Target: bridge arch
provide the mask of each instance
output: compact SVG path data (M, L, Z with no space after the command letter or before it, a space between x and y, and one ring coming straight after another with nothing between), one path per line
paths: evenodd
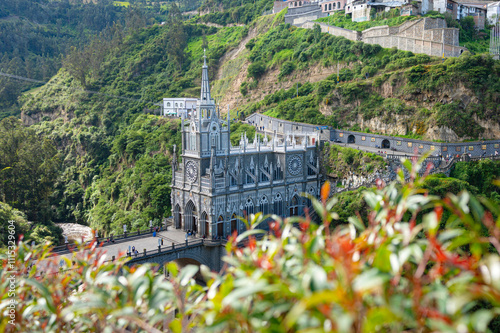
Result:
M355 136L351 134L351 135L348 136L347 144L348 143L355 143L356 141Z
M388 148L386 149L390 148L390 141L388 139L384 139L382 142L382 148Z
M158 263L162 266L164 266L170 262L175 262L179 263L180 262L188 264L189 263L197 264L198 266L203 265L208 267L213 270L212 265L208 259L203 256L198 254L193 251L184 251L178 255L172 254L174 255L169 255L162 257Z

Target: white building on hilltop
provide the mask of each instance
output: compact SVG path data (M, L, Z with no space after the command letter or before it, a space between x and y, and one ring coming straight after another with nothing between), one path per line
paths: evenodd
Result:
M196 110L197 100L196 98L163 98L162 115L167 116L173 117L172 116L180 117L183 115L186 117Z
M227 120L221 119L219 110L211 96L208 75L208 68L205 61L202 70L201 96L196 107L196 112L191 112L189 116L181 118L182 146L180 153L182 161L178 163L175 148L172 166L173 173L171 199L175 227L195 231L201 235L216 237L225 237L235 232L240 233L245 230L245 226L238 217L258 212L285 217L304 214L304 208L312 205L310 200L303 196L305 192L317 197L320 186L319 156L317 146L318 134L296 134L288 133L285 138L280 140L275 133L273 138L264 137L262 141L256 136L252 144L245 135L241 135L239 146L233 147L230 140L230 118L228 113ZM262 229L268 227L267 222L263 222Z

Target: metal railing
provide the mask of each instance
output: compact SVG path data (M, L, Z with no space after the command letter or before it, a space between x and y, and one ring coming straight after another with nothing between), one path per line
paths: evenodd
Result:
M156 227L151 227L151 228L129 232L122 234L117 235L112 237L112 242L110 237L102 237L94 238L86 242L87 245L95 241L98 243L103 243L103 246L119 243L132 240L143 237L153 234ZM76 248L76 243L72 242L64 245L57 246L52 249L52 253L63 254L73 252ZM158 228L158 232L164 231L166 229L162 226ZM169 224L167 219L167 221L167 227Z

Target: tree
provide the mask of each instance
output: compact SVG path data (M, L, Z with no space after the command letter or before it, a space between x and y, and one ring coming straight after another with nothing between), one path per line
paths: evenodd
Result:
M319 43L321 38L321 28L319 24L314 24L313 29L314 41L315 43Z
M60 162L59 155L53 143L48 139L38 136L32 129L23 127L21 121L13 117L9 117L0 121L0 170L4 169L0 174L0 200L26 213L28 220L43 223L50 223L51 212L49 200L60 169Z
M87 76L89 75L91 68L91 63L89 55L89 52L84 49L79 49L73 46L72 46L70 52L66 58L64 62L64 66L68 71L83 87L87 87Z
M177 65L180 71L181 70L186 56L185 51L187 44L187 37L183 21L182 20L182 15L178 7L174 1L170 7L168 19L168 26L167 39L168 45L167 52L169 56Z
M460 32L463 36L466 41L472 41L476 39L477 37L477 29L475 25L474 18L471 16L465 16L467 17L461 19L460 22L460 28L461 26Z

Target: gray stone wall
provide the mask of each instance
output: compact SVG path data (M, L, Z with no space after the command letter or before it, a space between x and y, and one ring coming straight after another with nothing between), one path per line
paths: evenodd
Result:
M473 157L489 156L494 155L496 151L500 155L500 140L477 141L473 142L443 143L382 135L332 129L325 126L319 126L288 121L274 118L259 114L254 114L246 118L248 122L256 126L258 130L265 132L271 132L278 128L292 129L291 133L315 132L322 131L321 136L321 140L338 142L343 143L349 143L350 139L354 141L353 143L362 147L370 147L375 148L379 147L383 151L390 151L393 147L397 151L412 154L416 151L420 153L431 151L433 156L461 155L465 152ZM385 144L389 146L386 148L382 148Z
M308 21L301 25L302 28L312 29L316 23L317 24L319 25L323 33L328 33L335 36L341 36L354 41L362 39L361 38L361 33L359 32L334 26L330 26L326 24L322 23Z
M258 130L267 134L272 135L276 130L276 134L281 137L288 133L294 134L311 133L318 133L321 140L330 141L331 133L330 127L326 126L314 125L297 122L290 122L260 114L255 113L246 118L247 122L257 127Z
M386 48L396 47L401 50L410 51L416 53L423 53L434 56L442 56L443 52L443 37L444 39L444 53L446 57L455 57L460 55L466 49L458 45L458 29L454 28L446 28L446 22L442 19L423 18L418 20L406 22L398 27L381 26L368 29L362 32L361 40L370 44L378 44Z
M294 25L299 25L307 21L313 21L319 18L327 16L327 13L323 13L320 5L316 3L314 4L306 5L301 7L293 8L289 8L287 13L285 16L285 22Z

